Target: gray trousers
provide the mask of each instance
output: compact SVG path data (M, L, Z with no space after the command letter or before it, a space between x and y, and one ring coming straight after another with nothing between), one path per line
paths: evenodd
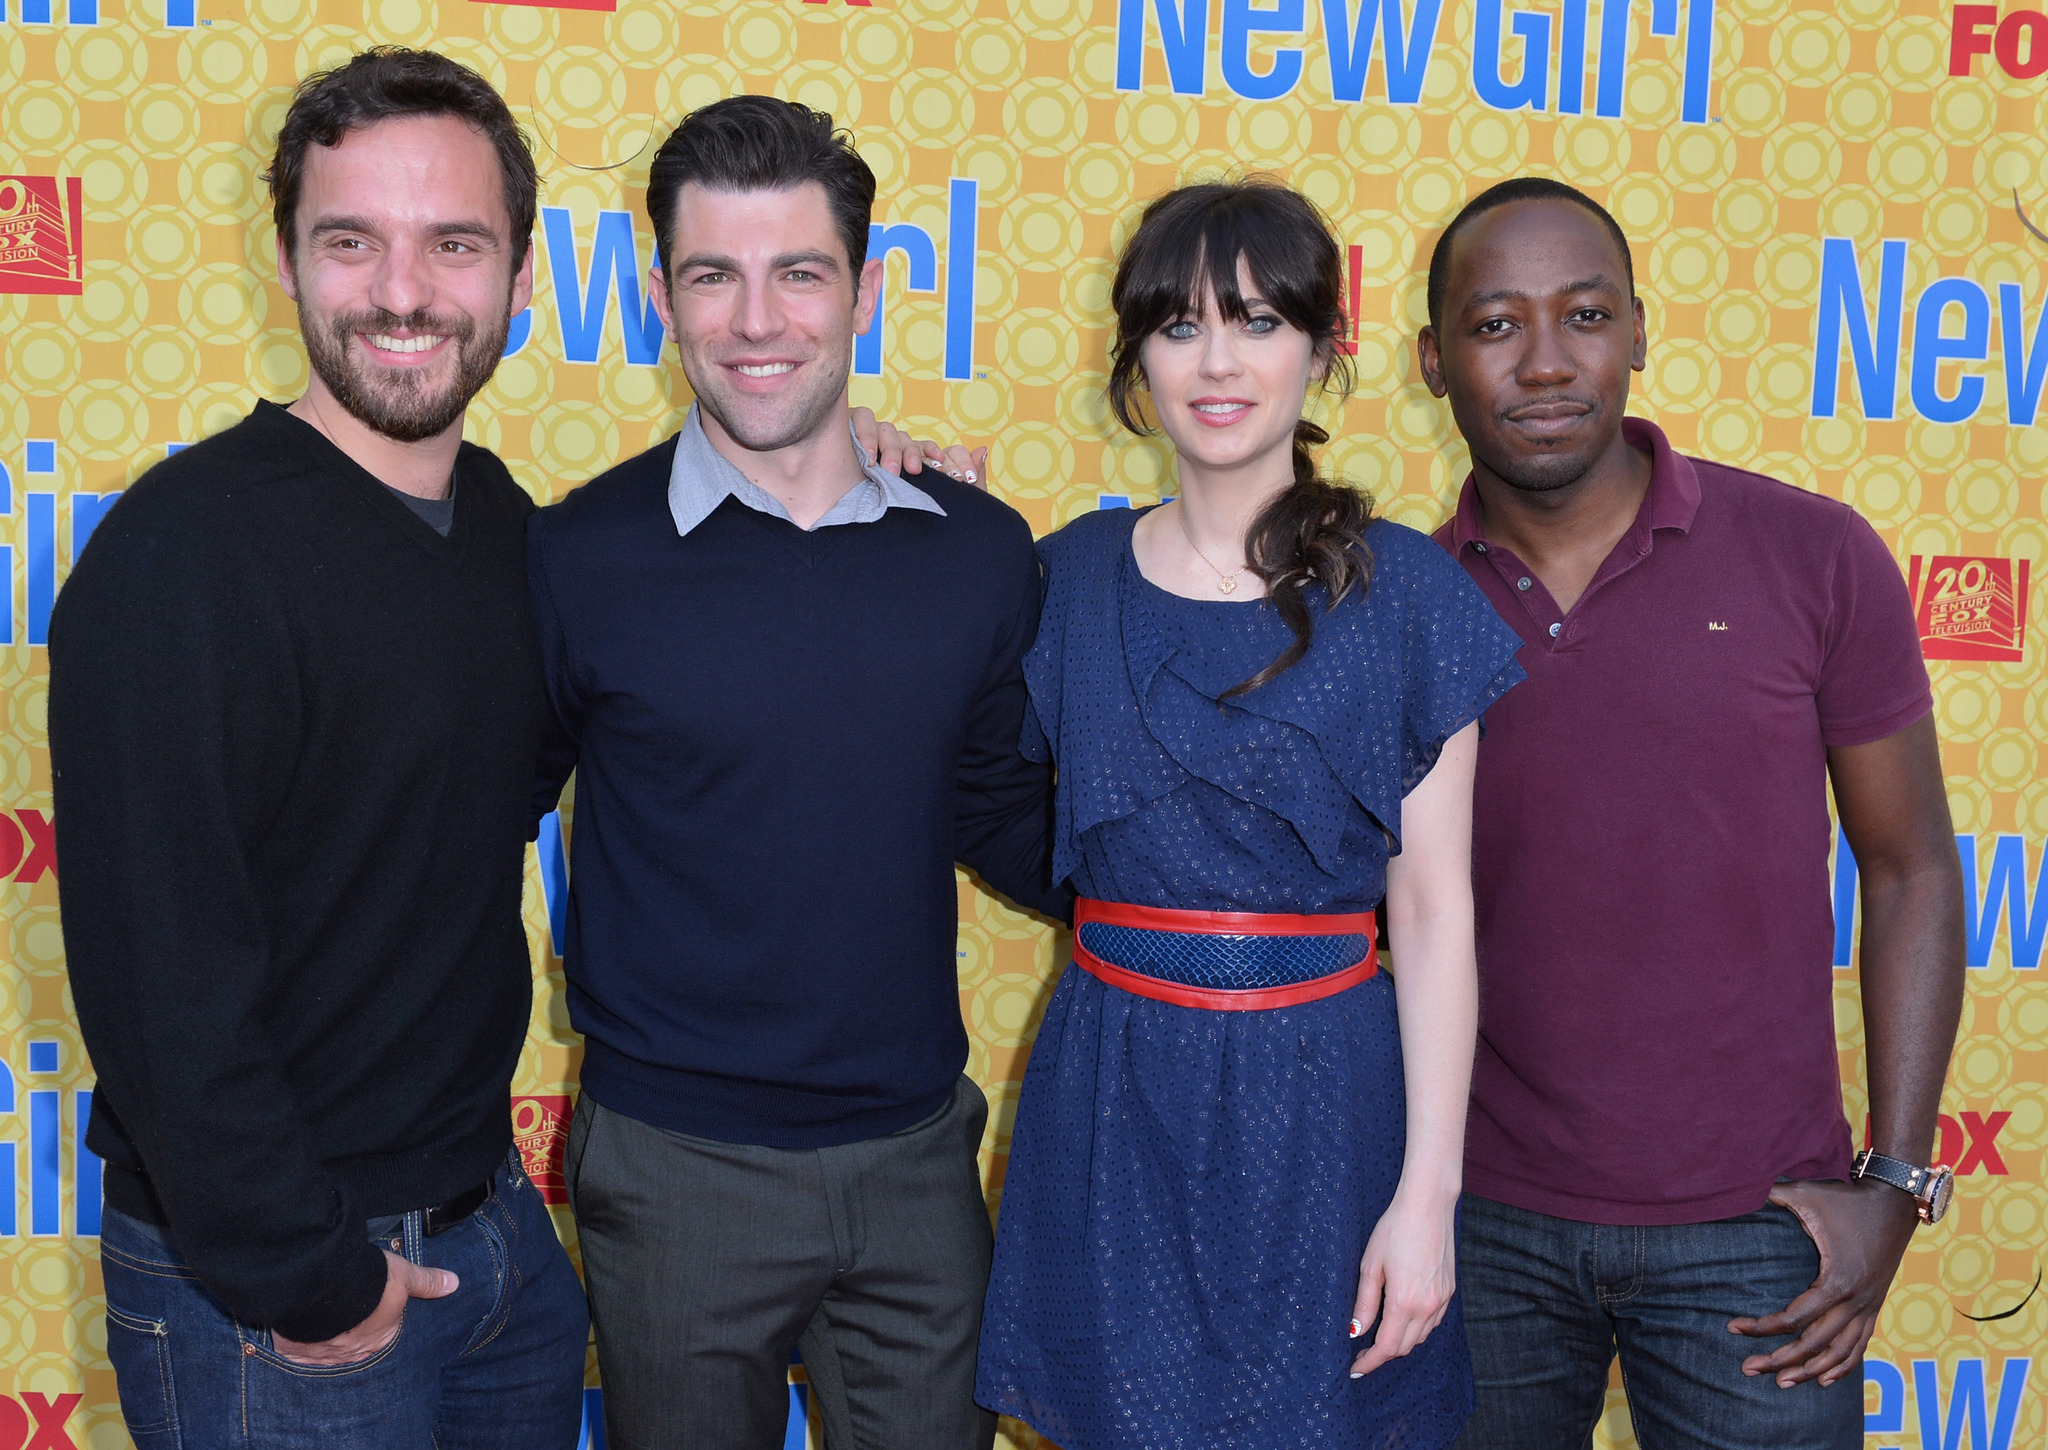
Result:
M963 1076L946 1108L924 1122L887 1137L814 1151L719 1143L659 1129L580 1098L573 1117L566 1164L596 1334L608 1441L613 1450L781 1450L788 1418L787 1373L793 1347L800 1350L831 1450L990 1450L996 1418L973 1403L977 1345L993 1240L975 1161L988 1110L980 1089Z

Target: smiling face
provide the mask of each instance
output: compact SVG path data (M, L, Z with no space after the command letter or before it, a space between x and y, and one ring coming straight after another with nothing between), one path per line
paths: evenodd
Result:
M1324 372L1313 338L1284 320L1265 300L1242 258L1237 265L1238 285L1248 316L1239 322L1221 316L1213 296L1204 291L1199 315L1180 318L1151 333L1140 346L1139 361L1156 417L1183 461L1214 472L1234 472L1277 464L1277 476L1291 477L1288 459L1310 382Z
M675 253L665 288L658 271L649 282L707 423L750 452L769 452L793 447L843 428L853 340L872 320L883 264L873 259L855 276L823 187L809 182L787 190L711 191L689 182L678 193L673 238Z
M501 357L511 316L525 307L531 292L531 253L516 271L500 166L490 140L465 122L448 116L392 118L349 132L337 147L309 147L291 247L279 242L280 279L297 304L315 383L364 426L399 442L418 442L460 427L466 404L488 381Z
M1643 306L1630 296L1625 259L1600 221L1580 205L1551 199L1509 202L1481 215L1454 237L1440 326L1424 329L1419 348L1424 379L1437 397L1449 396L1456 421L1476 463L1520 491L1545 494L1573 485L1618 442L1631 374L1645 366L1646 340Z

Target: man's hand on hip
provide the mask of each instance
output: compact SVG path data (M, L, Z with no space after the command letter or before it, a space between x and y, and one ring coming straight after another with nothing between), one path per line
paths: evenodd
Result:
M460 1279L450 1271L415 1265L386 1249L387 1283L377 1308L363 1322L324 1342L300 1343L272 1333L274 1351L286 1359L310 1365L333 1366L360 1362L377 1354L392 1342L399 1330L408 1298L439 1298L456 1292Z
M1731 1332L1757 1337L1796 1336L1771 1354L1747 1357L1741 1366L1746 1375L1774 1374L1785 1389L1813 1378L1828 1386L1856 1367L1876 1326L1880 1310L1919 1219L1914 1199L1892 1186L1868 1179L1850 1183L1816 1181L1782 1182L1773 1187L1769 1200L1795 1213L1820 1252L1820 1272L1814 1284L1782 1310L1759 1318L1736 1318L1727 1325Z

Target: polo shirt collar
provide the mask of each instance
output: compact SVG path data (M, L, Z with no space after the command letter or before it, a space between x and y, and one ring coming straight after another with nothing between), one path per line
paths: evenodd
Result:
M1652 472L1649 487L1632 529L1623 539L1636 545L1638 553L1647 552L1655 529L1672 528L1687 533L1695 517L1700 503L1700 482L1691 460L1674 452L1661 429L1644 418L1626 417L1622 425L1623 437L1630 445L1651 454ZM1478 491L1470 473L1462 486L1452 526L1451 542L1454 554L1462 554L1469 545L1484 543L1484 534L1480 525Z
M730 496L755 511L793 522L785 506L769 492L752 482L711 444L702 423L698 405L693 403L677 440L666 497L679 535L688 535ZM900 478L864 460L862 478L813 525L813 530L835 525L878 522L890 508L905 508L945 515L945 511L931 496Z

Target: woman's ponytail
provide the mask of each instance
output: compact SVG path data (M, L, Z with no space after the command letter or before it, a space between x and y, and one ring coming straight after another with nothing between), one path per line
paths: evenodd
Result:
M1263 509L1249 529L1246 553L1249 568L1264 581L1269 599L1295 638L1284 652L1255 675L1224 693L1224 700L1256 690L1304 658L1313 638L1313 620L1306 592L1311 583L1323 587L1326 612L1355 589L1363 593L1370 583L1374 564L1364 536L1373 516L1371 501L1362 491L1320 475L1312 450L1325 446L1330 436L1316 424L1304 418L1295 425L1291 451L1294 482Z

